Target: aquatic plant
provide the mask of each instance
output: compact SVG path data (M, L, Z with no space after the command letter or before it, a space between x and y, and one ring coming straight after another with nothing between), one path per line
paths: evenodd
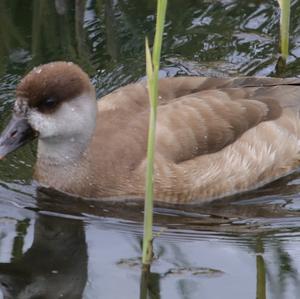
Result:
M290 0L278 0L281 11L280 18L280 50L283 60L286 60L288 56L289 46L289 35L290 15Z
M289 52L289 38L290 16L290 7L291 5L290 0L278 0L278 1L280 8L280 26L279 43L279 47L280 55L277 62L276 67L276 74L280 76L284 72Z
M158 75L160 63L161 50L162 44L164 24L167 4L167 0L157 0L157 11L156 28L152 56L149 46L148 39L146 38L145 46L146 58L146 67L148 82L148 87L150 106L149 131L148 132L147 158L146 181L145 203L144 214L144 227L143 250L142 260L144 268L149 268L152 258L152 245L153 235L152 231L153 219L153 199L154 193L153 189L154 173L153 174L154 166L155 133L156 129L157 103L158 97Z

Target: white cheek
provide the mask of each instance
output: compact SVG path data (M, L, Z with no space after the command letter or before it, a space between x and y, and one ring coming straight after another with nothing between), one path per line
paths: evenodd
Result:
M66 137L72 135L76 134L76 132L83 124L82 116L72 107L68 107L68 103L64 103L59 109L59 110L54 113L50 114L43 114L36 110L34 110L29 113L28 120L34 129L39 132L41 138L57 137L62 135Z
M39 132L40 138L44 138L49 137L55 135L58 130L57 124L53 118L53 117L41 113L35 110L31 110L28 116L28 120L31 125L33 129Z
M44 114L34 109L29 112L28 119L29 122L34 129L39 132L40 138L61 137L65 138L74 136L84 134L91 131L94 124L95 115L93 115L95 110L94 106L90 100L80 97L76 98L69 102L65 102L60 106L58 110L53 113L48 114Z

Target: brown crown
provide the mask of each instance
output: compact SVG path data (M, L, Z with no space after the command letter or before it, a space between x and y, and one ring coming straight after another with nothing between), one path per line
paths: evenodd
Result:
M90 91L92 87L88 75L82 71L80 67L70 62L52 62L35 68L26 75L19 83L16 90L16 96L19 97L26 98L30 107L36 107L49 98L53 98L59 102L67 101L87 91Z

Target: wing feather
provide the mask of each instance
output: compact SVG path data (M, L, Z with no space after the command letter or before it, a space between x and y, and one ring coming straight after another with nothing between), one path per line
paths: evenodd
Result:
M276 101L263 99L240 99L232 98L232 94L219 90L210 92L198 93L177 99L175 102L159 107L158 112L157 135L157 150L167 158L177 163L185 161L199 155L213 153L218 151L237 140L241 135L249 129L259 124L260 122L270 120L279 117L281 113L281 107Z

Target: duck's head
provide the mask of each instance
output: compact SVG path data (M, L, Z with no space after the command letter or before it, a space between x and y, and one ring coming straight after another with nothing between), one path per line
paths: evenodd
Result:
M83 150L92 134L96 123L96 113L97 109L94 88L91 84L88 76L77 65L67 62L53 62L35 68L24 77L17 86L16 93L16 99L14 105L12 117L10 121L0 137L0 157L3 157L20 147L37 136L42 149L41 152L54 159L61 155L71 157L75 148L77 153Z

